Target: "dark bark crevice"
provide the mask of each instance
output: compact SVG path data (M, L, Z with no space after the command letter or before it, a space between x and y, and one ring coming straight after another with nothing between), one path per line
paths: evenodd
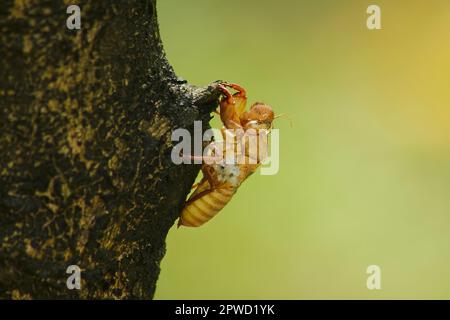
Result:
M204 88L195 87L179 79L166 59L158 31L155 1L83 1L79 4L82 14L82 30L66 29L66 4L59 1L5 1L0 8L0 180L0 298L152 298L159 273L159 264L165 252L165 236L176 220L200 166L174 165L171 160L171 132L178 127L192 129L194 120L203 120L205 130L212 110L217 107L219 93L216 82ZM66 286L66 268L73 263L82 269L82 290L68 290Z

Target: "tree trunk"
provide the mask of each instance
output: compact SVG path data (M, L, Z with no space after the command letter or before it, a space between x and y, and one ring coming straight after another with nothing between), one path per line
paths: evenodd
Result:
M4 1L0 10L0 298L153 298L160 262L165 252L165 239L169 229L177 218L199 169L198 165L174 165L171 160L171 131L180 127L193 131L194 120L203 120L205 130L212 110L217 106L219 92L215 83L205 88L196 88L177 78L165 57L158 31L155 0L115 1L85 1L79 4L81 11L81 30L69 30L66 25L68 1L19 1ZM65 271L70 264L81 267L81 290L69 290L65 283L69 275Z

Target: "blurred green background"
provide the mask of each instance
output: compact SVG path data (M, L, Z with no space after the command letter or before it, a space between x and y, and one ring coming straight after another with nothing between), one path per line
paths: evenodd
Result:
M273 176L255 175L245 182L233 199L219 215L201 228L171 228L156 295L156 299L215 299L450 298L450 2L446 0L432 1L415 0L375 1L382 9L382 31L369 31L366 27L366 9L373 1L349 0L344 1L202 0L192 1L160 0L158 4L161 33L168 56L178 75L199 86L220 78L247 87L250 102L260 100L272 105L277 113L287 113L289 118L280 118L275 124L280 130L280 172ZM366 268L372 264L380 265L382 274L382 290L368 290Z

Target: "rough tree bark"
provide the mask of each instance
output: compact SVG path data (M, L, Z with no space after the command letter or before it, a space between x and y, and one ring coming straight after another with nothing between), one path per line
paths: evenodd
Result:
M159 264L165 252L165 236L179 214L186 196L199 170L199 166L174 165L171 160L171 131L179 126L193 130L194 120L202 120L206 130L212 109L216 107L219 94L215 83L205 88L194 87L177 78L165 57L158 30L155 0L113 1L78 1L81 11L81 30L66 29L67 7L72 1L37 1L3 0L0 12L0 298L152 298L160 269ZM74 263L82 269L82 290L68 290L66 268Z

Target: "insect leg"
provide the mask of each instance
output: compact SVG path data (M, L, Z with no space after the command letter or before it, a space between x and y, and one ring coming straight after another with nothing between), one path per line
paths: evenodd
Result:
M231 129L235 129L241 127L241 118L244 114L247 100L246 93L245 89L237 85L233 84L223 83L225 84L218 85L225 97L220 103L220 116L223 123L225 127ZM231 94L227 87L237 90L236 94Z
M221 90L225 97L225 102L226 100L228 104L232 104L234 103L233 98L233 96L230 91L226 88L225 84L219 84L218 86L220 90Z
M232 88L236 90L238 92L235 95L245 98L246 98L246 90L241 86L237 84L233 83L224 83L223 86Z

